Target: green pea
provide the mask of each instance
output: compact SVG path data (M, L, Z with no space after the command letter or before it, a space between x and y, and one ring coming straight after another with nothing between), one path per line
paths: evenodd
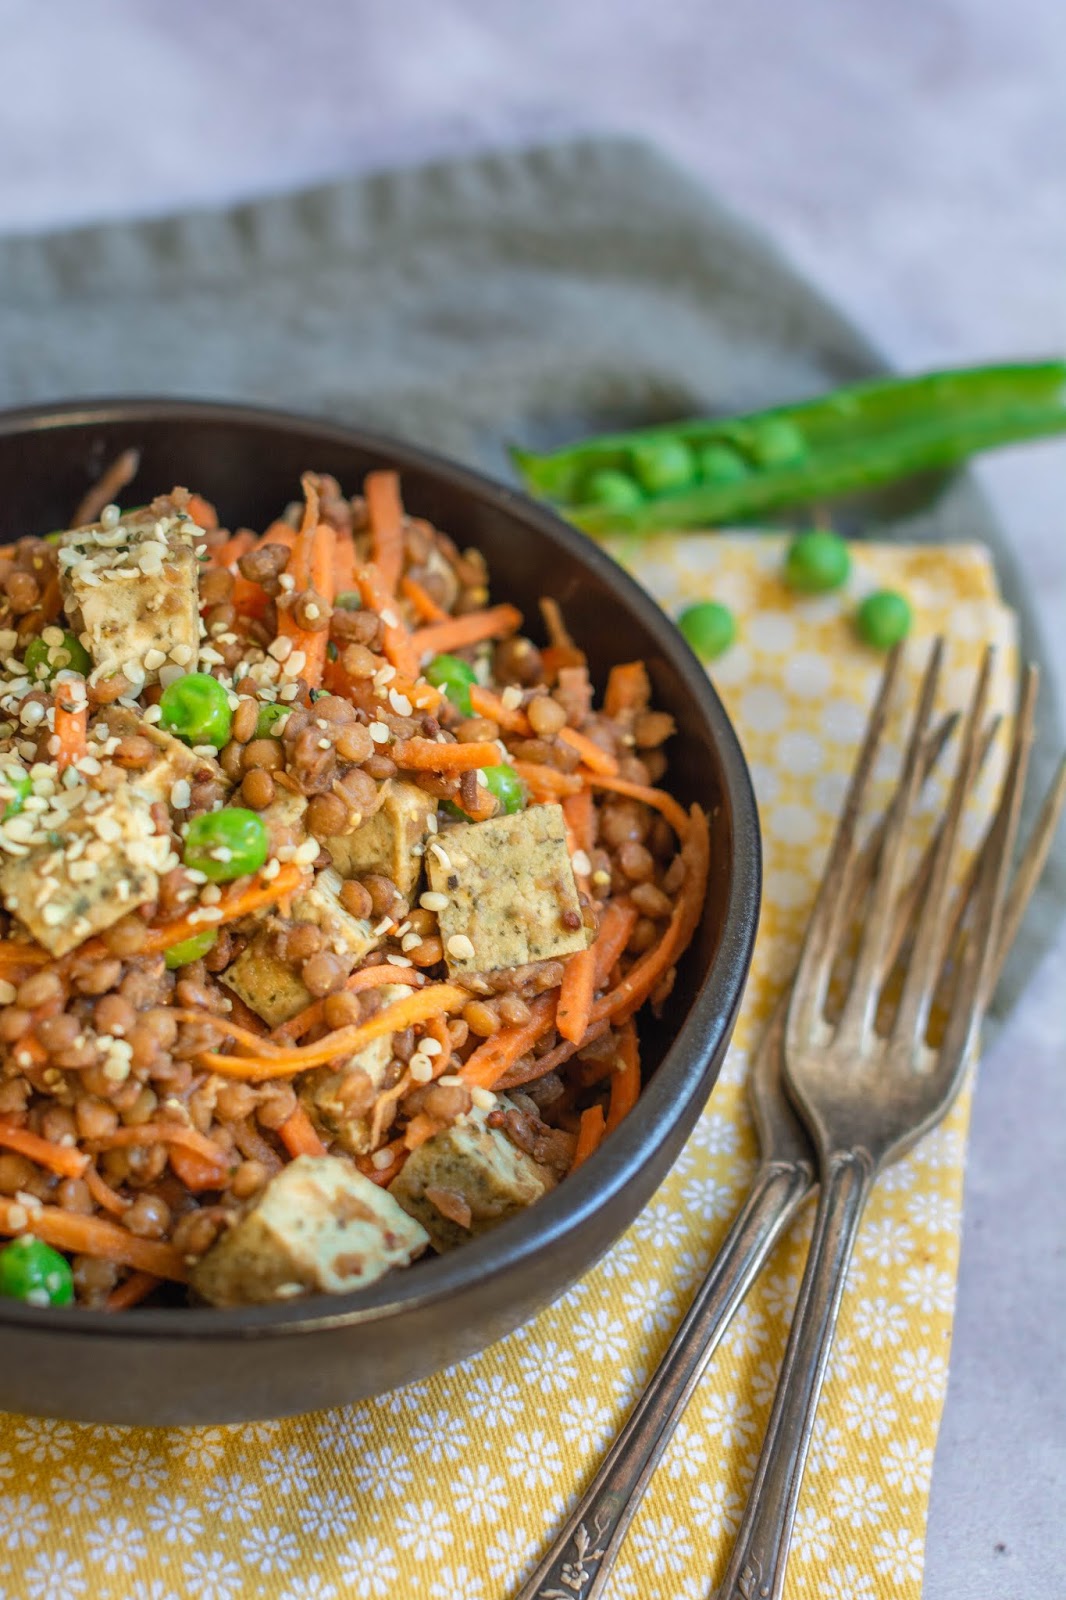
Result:
M687 608L678 619L678 627L691 647L700 658L706 661L717 658L733 643L736 636L736 622L729 608L720 602L708 601L698 603Z
M827 592L840 588L849 577L851 562L847 542L836 533L826 530L812 530L795 537L788 549L785 562L784 578L789 587L801 593L812 594Z
M20 768L13 766L0 772L0 794L6 791L11 792L11 797L4 809L2 819L6 820L17 815L23 810L25 802L32 792L32 779Z
M275 702L261 706L258 714L255 735L257 739L276 737L275 729L278 722L290 713L293 707L287 704Z
M167 686L160 699L161 726L190 746L207 745L220 749L229 741L232 723L232 714L227 691L219 681L209 674L197 672L183 676Z
M68 1306L74 1298L73 1274L69 1263L63 1256L42 1241L31 1235L22 1235L0 1250L0 1296L40 1306Z
M527 796L525 786L512 766L505 762L482 770L486 784L490 791L497 799L504 814L514 814L525 809Z
M266 861L269 848L269 838L266 826L258 814L245 808L230 807L192 819L186 831L183 858L185 866L203 873L211 882L225 882L257 871Z
M911 607L903 595L894 590L882 590L870 594L860 605L855 617L855 625L860 638L869 645L880 650L889 650L908 635L913 619Z
M34 638L27 647L24 656L24 665L27 675L37 683L50 683L61 670L69 670L86 675L91 670L92 659L75 634L63 630L61 642L47 642L43 635ZM57 633L61 630L47 629L48 634Z
M362 600L359 591L343 591L337 595L333 603L335 608L351 611L362 610Z
M169 969L177 969L200 959L210 951L217 941L218 929L211 927L193 935L189 938L168 948L164 956L165 966Z
M766 418L752 428L748 443L750 454L757 465L763 468L777 468L797 465L807 457L807 448L802 435L797 427L785 418Z
M590 474L583 484L579 498L581 504L597 505L613 509L625 510L641 503L644 497L638 484L629 474L617 469L604 468Z
M685 442L678 439L663 438L645 441L632 445L631 456L634 475L643 489L650 495L666 494L689 487L696 478L696 463L691 450Z
M453 655L442 654L433 658L426 669L424 675L428 682L444 692L449 701L466 717L472 716L473 710L470 698L470 687L477 682L473 669L465 662Z
M697 454L700 478L703 483L719 487L723 487L742 481L750 475L749 468L739 452L727 444L712 442L701 447Z

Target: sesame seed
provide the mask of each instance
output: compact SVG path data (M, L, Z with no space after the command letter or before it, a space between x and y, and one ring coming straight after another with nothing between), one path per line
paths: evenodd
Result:
M371 1159L371 1163L375 1170L383 1171L392 1165L394 1157L392 1152L387 1149L379 1149L372 1154Z
M438 819L435 813L431 813L427 819L427 829L429 833L436 834L439 828Z
M373 933L377 938L386 933L392 926L392 917L386 916L381 919L379 923L373 927Z
M389 692L388 698L393 710L399 715L408 717L411 713L412 709L410 700L393 687Z
M502 704L509 710L517 709L522 703L522 692L516 685L506 685L502 691L501 696Z
M601 868L593 872L591 880L593 884L602 887L610 883L610 873Z
M144 666L149 671L156 671L165 664L167 658L164 652L156 648L151 648L145 653L144 660Z
M286 676L294 678L300 674L307 664L307 657L305 651L293 650L286 660L284 671Z
M475 949L470 939L465 934L454 934L448 938L446 946L447 952L458 960L471 960L475 954Z
M431 1057L435 1057L442 1053L443 1047L440 1041L432 1037L428 1037L423 1039L419 1047L420 1052L424 1055Z
M438 1079L439 1085L447 1087L453 1087L462 1085L464 1080L457 1074L444 1074Z
M473 1104L477 1109L487 1111L492 1109L496 1104L496 1096L490 1091L480 1086L474 1086L471 1090L471 1099Z
M176 810L183 810L188 808L191 798L191 786L187 779L182 778L175 781L171 788L170 795L170 804Z
M417 1052L409 1060L408 1068L412 1079L419 1084L426 1083L432 1080L433 1074L433 1066L429 1059Z
M293 652L293 641L286 635L280 635L268 646L268 652L276 661L285 662Z
M8 1228L14 1233L19 1233L26 1229L29 1219L27 1210L23 1207L16 1204L8 1206L7 1215Z
M449 902L448 897L442 893L435 891L427 891L420 895L419 903L422 908L432 912L440 912L447 908Z
M284 592L289 593L295 591L295 578L290 574L286 572L280 574L277 581L280 589Z
M572 869L578 876L588 876L591 870L591 863L587 854L584 850L578 849L571 858Z
M419 946L422 942L422 937L417 933L412 931L404 935L401 939L401 949L406 952L410 951ZM14 990L12 990L12 998L14 995Z
M405 969L410 971L411 967L410 963L404 956L394 953L388 953L385 958L388 963Z
M185 643L179 643L172 647L169 654L172 661L181 665L185 665L189 663L194 653L192 647ZM218 657L219 662L223 659Z
M431 840L428 847L439 863L445 870L449 870L452 865L451 859L441 844L438 840Z
M316 860L320 852L320 845L317 839L309 838L301 843L297 849L293 858L298 864L308 865Z
M369 732L372 739L375 743L384 744L388 742L390 737L390 731L388 727L385 723L378 721L374 721L369 724Z
M330 739L324 737L317 741L317 748L323 751L327 751L332 748Z
M386 627L393 628L398 627L398 616L390 609L383 609L379 614L382 621Z
M103 508L99 520L102 528L108 530L114 529L119 524L121 513L117 504L111 503Z
M264 881L270 881L277 877L281 867L280 862L275 858L271 858L262 869L261 876Z
M149 724L156 724L161 721L162 711L160 705L153 705L146 708L143 713L143 720Z

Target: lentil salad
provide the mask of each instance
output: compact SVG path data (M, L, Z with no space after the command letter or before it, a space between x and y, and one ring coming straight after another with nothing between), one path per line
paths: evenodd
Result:
M36 1302L131 1307L168 1282L219 1305L354 1288L432 1248L449 1250L537 1199L579 1165L634 1104L641 1085L635 1012L664 1003L702 906L708 850L706 818L660 789L672 720L654 709L642 663L616 665L598 707L584 656L551 600L542 604L548 646L538 649L514 606L490 603L484 559L404 510L395 473L375 472L351 499L328 476L305 474L302 497L262 534L221 529L212 506L182 488L121 514L119 470L65 533L0 551L0 804L0 1001L0 1231L18 1241L0 1290Z

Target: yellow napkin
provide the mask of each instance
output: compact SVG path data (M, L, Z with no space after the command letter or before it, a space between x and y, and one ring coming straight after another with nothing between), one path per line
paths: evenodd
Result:
M0 1594L7 1600L327 1600L387 1596L392 1600L505 1600L563 1518L654 1367L743 1198L757 1154L744 1085L749 1056L796 955L843 789L883 662L854 639L846 619L862 592L888 584L907 592L916 610L916 639L942 632L952 641L944 704L960 704L983 642L1001 643L994 699L1008 711L1015 653L1013 617L1000 603L985 550L858 546L852 578L843 594L800 601L779 583L783 544L776 536L685 535L614 548L672 615L696 598L720 597L738 613L739 641L711 670L751 762L765 839L765 888L761 929L743 1013L717 1089L681 1159L628 1235L563 1299L504 1341L444 1375L376 1400L286 1422L232 1428L138 1431L9 1418L0 1420ZM861 1230L799 1510L787 1589L792 1600L919 1599L930 1471L948 1369L968 1102L964 1094L946 1123L881 1180ZM704 1600L720 1578L760 1446L807 1246L810 1211L781 1245L729 1330L636 1516L610 1591L616 1600Z

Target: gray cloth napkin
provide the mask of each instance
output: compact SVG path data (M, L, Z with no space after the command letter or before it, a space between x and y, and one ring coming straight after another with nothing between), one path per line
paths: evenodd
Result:
M654 151L629 139L587 139L364 178L215 212L86 228L50 236L0 240L0 405L19 405L62 398L143 394L241 400L288 407L407 436L500 476L510 476L505 444L548 445L604 428L712 410L737 411L804 396L883 368L878 352L794 274L772 247ZM994 549L1005 598L1021 615L1024 647L1034 660L1044 656L1024 584L1003 536L971 483L963 477L874 498L854 530L921 540L981 539ZM1000 989L998 1011L1005 1014L1049 941L1066 904L1066 840L1062 840ZM1045 685L1034 776L1045 782L1061 740L1057 709Z

